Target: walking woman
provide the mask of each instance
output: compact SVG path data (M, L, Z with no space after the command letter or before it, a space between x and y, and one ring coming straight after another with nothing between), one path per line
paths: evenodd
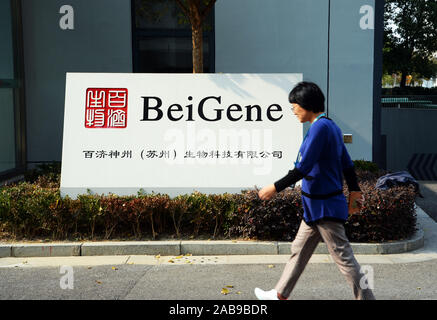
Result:
M274 289L266 292L256 287L255 292L256 297L261 300L287 300L319 242L323 239L331 256L352 288L355 299L375 299L370 288L362 288L364 274L360 272L360 266L355 258L345 232L344 224L350 214L356 213L364 200L358 184L353 164L343 142L343 138L340 128L324 114L325 106L325 98L321 90L316 84L308 82L301 82L290 92L289 99L294 113L301 123L310 122L311 126L300 148L294 170L289 171L286 176L273 184L265 187L258 192L261 200L269 200L277 193L303 179L302 186L302 203L304 211L304 215L297 234L292 244L291 255L279 280ZM348 204L343 193L343 174L346 181L350 195Z

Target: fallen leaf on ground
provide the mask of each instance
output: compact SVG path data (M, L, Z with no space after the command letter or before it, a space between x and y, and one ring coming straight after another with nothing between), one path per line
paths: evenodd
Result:
M268 265L268 268L274 268L274 265Z
M97 284L102 284L102 282L97 280L96 281Z
M239 291L237 292L235 293L237 294L241 294L241 292Z
M180 256L175 257L175 259L180 259L184 256L182 255L178 255Z
M171 260L167 260L169 261L167 262L174 263L174 260L170 259Z
M161 257L159 253L158 255L155 256L156 259L159 259Z
M192 254L190 253L188 253L184 256L192 256Z
M229 288L233 288L235 286L231 285L226 285L225 287Z
M222 294L226 295L229 294L229 290L225 288L222 288L221 293Z
M118 270L118 268L114 267L112 267L112 270Z

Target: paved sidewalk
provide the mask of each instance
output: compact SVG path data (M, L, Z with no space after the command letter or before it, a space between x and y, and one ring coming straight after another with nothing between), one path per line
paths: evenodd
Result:
M417 197L416 202L429 216L433 218L436 223L437 221L437 182L431 181L418 181L420 185L420 190L424 198Z

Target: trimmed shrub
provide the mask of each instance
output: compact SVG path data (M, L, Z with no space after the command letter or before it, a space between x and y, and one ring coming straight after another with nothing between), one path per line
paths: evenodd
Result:
M355 160L353 161L359 183L360 182L372 182L376 183L377 179L382 176L387 174L390 171L380 169L377 164L369 161L361 160Z
M130 212L134 212L133 203L134 197L121 197L113 195L108 195L110 196L100 198L101 212L101 218L99 222L102 224L103 236L104 239L111 239L112 234L122 234L128 230L125 226L129 225L127 218L130 216Z
M356 170L365 171L367 171L374 174L378 174L379 170L379 169L378 165L372 162L364 160L354 160L353 162Z
M365 200L365 205L359 213L351 216L345 224L346 233L351 242L380 242L405 239L413 235L416 230L415 200L416 194L413 187L397 187L384 191L375 189L373 183L365 182L360 184ZM254 190L245 192L239 201L237 210L233 216L237 222L231 229L231 235L246 238L264 240L291 241L295 238L303 215L300 187L293 190L288 189L277 195L271 201L261 201ZM348 196L347 186L343 193Z
M59 191L52 189L45 189L29 183L22 183L20 184L0 189L0 222L4 229L8 230L15 235L24 235L30 238L37 236L47 236L52 234L52 223L51 215L48 216L52 204L60 200Z
M59 188L60 184L61 170L61 162L53 162L51 163L45 163L37 165L35 169L29 170L24 174L24 178L26 182L30 183L35 184L43 188Z
M147 238L172 237L188 239L200 237L233 239L237 238L279 241L293 241L303 216L300 188L284 190L269 201L261 201L258 196L258 190L246 190L240 194L218 194L208 195L197 192L187 195L181 195L171 199L168 195L139 193L138 196L122 197L113 195L105 196L88 194L79 196L77 200L73 200L68 197L60 198L59 188L43 188L38 185L25 182L15 185L0 188L0 232L9 237L33 239L44 237L58 240L77 239L99 239L134 238L138 240ZM366 200L365 205L359 213L351 216L345 225L347 235L352 242L375 242L405 239L414 234L416 219L414 207L416 194L413 187L397 187L384 191L375 189L374 185L380 173L372 172L367 167L366 171L357 169L361 188ZM348 196L347 188L344 184L344 195Z
M365 182L360 185L366 200L363 207L358 214L350 216L345 225L346 233L351 242L381 242L406 239L414 234L416 230L416 220L415 205L416 193L413 186L405 187L396 187L385 190L374 189L374 183Z
M58 199L50 205L50 210L47 214L51 227L52 234L52 238L58 240L67 239L71 237L80 237L80 231L82 231L78 229L78 224L81 219L81 210L80 201L74 200L68 197L63 198L65 199Z
M302 203L299 189L292 190L288 189L276 195L269 201L262 201L258 195L258 190L247 190L237 199L237 210L233 213L232 217L234 224L230 229L230 234L239 237L263 240L277 240L290 241L294 239L296 233L303 215Z

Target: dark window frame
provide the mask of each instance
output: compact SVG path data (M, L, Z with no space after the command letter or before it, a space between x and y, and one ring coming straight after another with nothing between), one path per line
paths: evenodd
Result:
M372 150L372 161L378 164L380 168L385 169L387 168L387 159L386 155L387 151L386 140L386 135L382 135L381 124L382 102L382 87L383 65L383 49L384 27L384 1L375 1L375 14L374 59L373 74L374 72L373 89L373 119Z
M131 0L131 16L132 24L131 22L132 36L132 53L133 73L139 73L140 62L139 59L139 41L152 38L192 38L191 29L155 29L151 30L147 29L137 28L136 25L135 0ZM208 65L209 73L215 73L215 8L213 8L210 14L212 15L212 22L213 26L211 31L204 30L203 35L203 40L208 43L209 51L209 63Z

